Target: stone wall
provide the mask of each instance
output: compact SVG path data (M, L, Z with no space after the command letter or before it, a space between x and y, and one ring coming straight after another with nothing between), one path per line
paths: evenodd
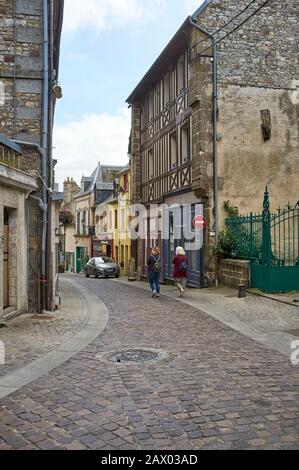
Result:
M0 133L4 134L9 138L13 138L40 143L41 125L41 119L43 59L43 35L42 0L37 0L33 2L21 1L16 2L16 11L14 16L13 6L14 0L5 0L1 1L0 20L0 74L1 80L4 84L5 96L5 105L0 107Z
M218 279L221 285L234 288L238 288L239 284L244 284L246 288L250 287L250 261L243 260L227 259L220 259L218 266Z
M69 209L74 213L75 209L75 201L74 196L78 194L80 190L80 188L77 184L73 179L74 178L67 178L64 182L63 187L64 201L62 207Z
M217 46L218 84L218 172L220 224L223 228L225 215L222 204L227 200L242 213L261 211L265 185L269 187L272 210L298 200L299 192L299 131L298 30L298 0L284 2L273 0L238 30ZM223 25L249 4L247 0L212 0L198 18L198 23L212 33ZM262 4L264 0L258 0L242 15L215 37L218 39L236 26ZM198 58L198 54L211 43L209 41L200 43L193 54L193 58ZM209 114L203 113L201 120L209 119Z
M278 0L272 0L249 20L244 25L218 45L218 78L220 82L250 86L278 88L295 88L294 80L298 80L298 0L290 0L285 2ZM212 33L229 21L240 12L249 4L249 0L212 0L198 18L198 23ZM217 40L221 38L244 20L260 6L265 0L257 0L246 12L237 18L226 28L216 35ZM209 41L198 45L197 51L199 52L210 45Z
M212 285L215 281L215 261L213 253L214 239L212 235L215 222L214 212L213 167L213 148L212 144L213 140L212 113L213 109L212 94L212 68L210 58L196 58L190 62L191 77L189 87L189 104L192 109L192 188L195 194L203 204L204 214L208 227L204 232L203 256L204 268L204 285ZM193 29L191 37L191 45L204 37L201 33Z
M292 205L299 199L299 144L298 107L292 105L289 91L269 88L232 86L223 84L220 89L218 131L221 135L221 139L218 145L219 165L218 164L219 187L220 225L224 225L225 214L223 210L224 201L230 200L231 205L238 208L241 215L251 212L262 212L264 188L267 184L270 194L271 211L275 211L279 207L286 206L290 200ZM271 120L271 137L265 141L263 137L261 111L268 109Z
M132 123L131 146L132 168L132 199L133 203L139 203L141 200L141 116L140 105L138 102L132 104Z
M44 70L43 49L43 0L1 0L0 5L0 77L4 90L4 103L0 102L0 132L8 138L41 144L42 135L43 89ZM36 201L28 203L28 224L30 228L29 241L29 306L30 310L36 311L38 307L39 288L38 283L40 264L41 226L41 214ZM23 147L23 155L19 158L22 171L34 170L41 173L41 162L40 155L30 147ZM52 184L51 160L52 144L52 132L50 128L48 147L48 187ZM49 65L50 71L49 76L54 79L53 63L54 47L50 44ZM54 104L54 97L49 93L50 99L48 112L50 124L52 121L52 112ZM61 8L60 2L57 8Z

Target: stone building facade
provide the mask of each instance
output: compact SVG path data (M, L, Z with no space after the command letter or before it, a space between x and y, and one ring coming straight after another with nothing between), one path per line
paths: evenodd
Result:
M30 229L28 250L29 254L29 296L28 307L29 311L50 310L55 306L52 275L55 256L51 251L52 244L51 213L51 192L44 188L54 189L52 150L52 136L53 120L56 98L61 93L58 86L59 56L64 1L60 0L31 0L2 0L0 4L0 80L2 97L0 101L0 133L21 143L22 153L20 160L20 170L25 171L35 171L40 181L36 196L42 200L43 207L47 209L46 221L42 222L43 218L38 201L31 199L29 203L29 218L28 225ZM41 268L42 246L41 241L43 230L46 230L46 260Z
M76 232L75 219L75 196L80 192L80 188L74 180L73 178L67 178L63 184L63 193L64 199L61 208L62 213L68 210L72 217L72 220L60 221L61 229L61 244L62 254L63 258L62 261L64 265L64 270L72 272L75 272L75 254L76 250L75 237ZM69 215L66 219L71 216Z
M30 261L27 254L28 248L28 209L30 194L37 191L39 187L38 182L36 177L19 169L19 160L21 156L21 149L17 146L6 139L0 133L0 318L8 318L27 311L28 307L28 265Z
M265 184L270 188L273 209L298 200L299 187L298 126L298 5L296 0L291 0L287 3L273 0L262 8L263 1L259 0L250 6L248 0L206 0L194 14L186 20L127 100L132 107L132 123L131 144L133 201L147 205L153 202L164 203L168 200L182 205L196 203L202 205L207 224L204 234L203 256L197 261L196 271L203 274L197 285L203 286L215 283L217 267L213 250L219 231L223 227L226 215L223 205L227 200L242 213L261 211ZM139 243L133 248L139 268L145 274L146 251L154 244L159 243L163 250L164 270L169 278L169 252L173 253L175 245L185 243L184 237L179 235L167 248L158 240L149 239L147 247ZM187 124L189 118L190 178L184 176L184 161L171 161L172 132L179 136L174 143L176 154L180 154L184 140L181 134L181 127ZM143 120L144 107L146 103L155 110L147 113L147 120ZM172 87L172 103L169 99L169 74ZM181 87L181 72L185 73L185 85ZM224 35L237 29L224 40ZM179 183L172 184L176 179L179 173ZM148 168L154 169L149 175Z
M80 191L75 197L75 219L76 229L75 238L76 250L75 254L76 264L76 273L81 272L87 259L94 256L98 256L102 249L102 239L96 235L96 224L97 226L96 213L97 207L106 202L114 194L114 180L118 174L123 168L122 166L102 165L99 162L96 168L90 177L83 177L81 181L81 187ZM107 255L112 257L112 244L109 243L107 247Z

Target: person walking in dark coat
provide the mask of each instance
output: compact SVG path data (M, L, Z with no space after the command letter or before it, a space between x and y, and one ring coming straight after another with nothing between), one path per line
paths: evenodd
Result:
M177 247L176 250L176 255L171 263L174 264L174 272L173 276L174 278L175 284L179 292L180 297L183 297L187 282L189 263L188 259L183 248L181 247Z
M148 276L149 282L152 292L152 296L155 297L160 297L160 277L162 269L162 265L161 261L160 250L157 246L152 249L152 253L149 258L147 263L148 271Z

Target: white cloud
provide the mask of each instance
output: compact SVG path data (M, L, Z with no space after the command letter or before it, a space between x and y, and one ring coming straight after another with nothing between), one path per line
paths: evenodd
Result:
M54 145L55 149L54 158L58 158L58 163L55 170L56 176L56 181L60 183L60 189L62 189L61 184L67 177L73 177L79 183L83 174L88 177L95 168L99 161L103 164L124 165L128 163L127 154L131 123L130 116L130 110L125 108L119 111L118 115L109 115L105 113L100 115L92 114L83 116L81 120L68 122L64 125L56 125L54 131Z
M64 31L67 33L75 32L81 29L93 28L98 32L127 24L136 21L145 21L154 17L160 7L165 4L165 0L77 0L65 0Z
M200 6L204 1L205 0L185 0L185 6L187 13L188 14L190 15L194 13Z

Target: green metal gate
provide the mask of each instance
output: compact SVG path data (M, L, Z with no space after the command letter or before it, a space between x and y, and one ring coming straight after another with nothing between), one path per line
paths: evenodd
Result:
M76 273L78 273L82 272L85 262L85 250L87 250L83 247L77 247L76 250Z
M260 289L268 293L285 292L299 290L299 200L293 207L289 204L286 208L278 209L275 213L271 214L270 209L270 199L267 187L264 196L263 210L262 214L251 214L245 217L237 215L226 220L226 224L232 234L234 250L231 255L236 258L243 258L251 260L251 287Z

